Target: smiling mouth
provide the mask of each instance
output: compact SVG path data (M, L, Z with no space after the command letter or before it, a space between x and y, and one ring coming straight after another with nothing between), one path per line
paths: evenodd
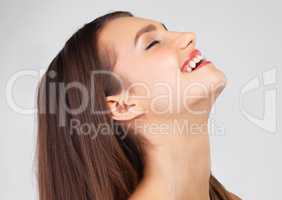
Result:
M187 59L182 66L181 69L182 72L186 72L190 73L210 63L212 63L211 62L207 60L202 56L201 52L197 49L195 49L189 54Z

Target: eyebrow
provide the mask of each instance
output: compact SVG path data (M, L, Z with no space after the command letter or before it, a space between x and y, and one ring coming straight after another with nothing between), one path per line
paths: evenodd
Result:
M142 28L136 33L134 41L135 47L138 40L141 36L143 34L147 32L150 32L156 30L157 28L155 25L151 24L149 24ZM168 30L166 26L162 23L159 23L165 28L163 29Z

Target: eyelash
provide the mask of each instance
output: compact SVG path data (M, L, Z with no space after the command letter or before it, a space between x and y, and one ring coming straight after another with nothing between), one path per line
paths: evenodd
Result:
M149 44L146 48L145 50L148 50L149 49L156 44L160 42L161 41L155 40Z

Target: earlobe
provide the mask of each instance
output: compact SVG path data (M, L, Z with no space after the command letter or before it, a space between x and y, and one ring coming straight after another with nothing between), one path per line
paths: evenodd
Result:
M112 118L118 121L125 121L134 119L144 114L145 112L136 105L119 105L118 102L116 102L112 104L111 108Z
M107 103L112 115L112 118L118 121L124 121L131 120L140 116L144 114L145 113L143 109L135 103L133 103L129 104L129 103L119 96L108 96L107 99Z

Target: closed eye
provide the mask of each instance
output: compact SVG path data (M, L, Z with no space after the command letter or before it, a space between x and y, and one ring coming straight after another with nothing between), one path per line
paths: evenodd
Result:
M149 49L156 44L160 42L160 41L155 40L149 44L146 48L145 50L148 50Z

